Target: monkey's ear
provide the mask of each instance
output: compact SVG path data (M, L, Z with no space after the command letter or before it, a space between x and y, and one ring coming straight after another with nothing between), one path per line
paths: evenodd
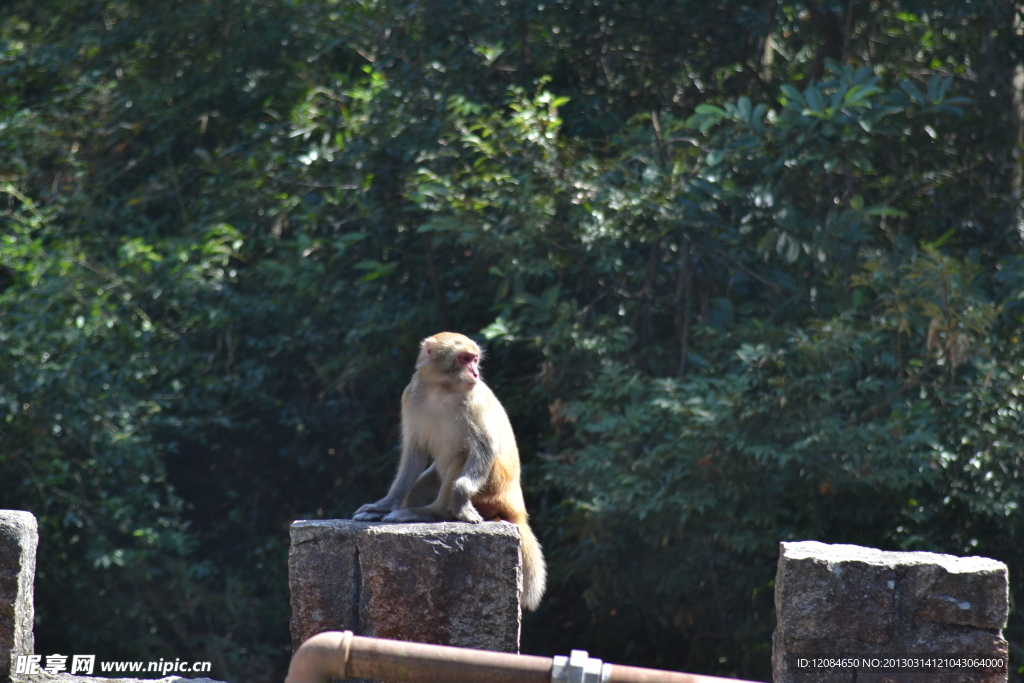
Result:
M421 342L421 352L430 355L433 349L436 345L437 341L435 337L428 337Z

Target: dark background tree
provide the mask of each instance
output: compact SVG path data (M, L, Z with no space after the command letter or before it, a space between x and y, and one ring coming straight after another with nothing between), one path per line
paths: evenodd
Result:
M779 540L807 539L996 557L1009 563L1014 596L1023 585L1020 501L1024 493L1021 200L1022 45L1015 2L824 1L414 2L207 0L183 6L147 0L10 0L0 20L0 473L0 507L32 510L41 521L36 633L39 652L94 652L102 659L210 659L218 679L279 681L288 658L287 527L297 517L344 517L386 487L397 456L398 401L420 338L445 327L475 335L490 351L485 373L511 414L523 452L528 502L552 566L550 594L525 624L523 651L549 655L581 646L610 661L768 679L774 567ZM1014 661L1024 654L1022 622L1014 613L1008 632Z

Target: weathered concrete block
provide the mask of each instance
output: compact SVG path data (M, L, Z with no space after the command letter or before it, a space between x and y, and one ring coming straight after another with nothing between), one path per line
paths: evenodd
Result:
M942 624L955 624L984 629L1002 629L1006 624L1008 613L1008 604L1006 600L1008 576L1004 564L980 557L954 558L937 554L938 561L922 562L909 566L906 578L908 602L917 617L927 621Z
M357 530L330 520L325 522L300 520L293 523L290 530L291 540L288 563L292 613L290 626L293 652L308 638L320 632L335 630L352 630L359 633L359 589L360 577L358 551L356 542Z
M34 646L33 634L34 616L34 584L38 535L38 526L35 516L24 511L0 510L0 681L7 681L13 668L12 663L17 656L32 654Z
M775 587L777 627L773 637L773 671L775 683L994 683L1007 681L1006 668L972 669L957 666L927 667L936 658L980 657L1007 661L1007 644L1000 634L1008 616L1008 579L1006 566L999 561L976 557L961 558L924 552L890 552L848 545L828 545L816 542L782 543ZM858 658L857 667L830 666L815 668L799 665L795 659L811 660L837 657Z
M297 521L292 525L289 566L292 612L291 627L293 650L314 634L330 630L351 630L361 635L518 653L521 617L519 598L523 586L518 528L505 522L414 524L369 523L346 520L315 521Z

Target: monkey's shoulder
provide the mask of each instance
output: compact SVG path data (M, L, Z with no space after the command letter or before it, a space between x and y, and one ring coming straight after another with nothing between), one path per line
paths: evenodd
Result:
M501 402L489 388L481 384L476 387L475 392L479 392L473 398L472 411L474 415L472 421L483 433L487 434L489 439L504 445L501 447L516 450L515 439L510 420Z

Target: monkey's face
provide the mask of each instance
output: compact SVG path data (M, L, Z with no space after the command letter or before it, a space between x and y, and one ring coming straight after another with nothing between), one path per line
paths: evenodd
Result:
M461 381L471 384L475 384L479 379L479 363L480 355L470 350L462 350L457 353L455 357L458 365L458 371Z
M457 386L467 390L472 388L480 379L479 364L483 354L477 344L463 335L451 333L441 333L423 340L421 347L421 353L417 363L417 368L426 381L442 382L451 386Z

